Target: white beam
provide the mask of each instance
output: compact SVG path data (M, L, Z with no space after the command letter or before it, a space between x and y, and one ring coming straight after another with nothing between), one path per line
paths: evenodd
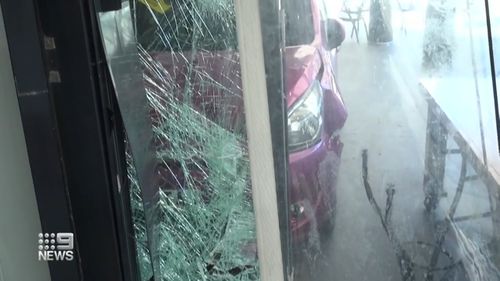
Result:
M284 281L283 267L278 214L277 199L271 131L269 114L261 26L258 0L235 0L236 13L242 82L250 161L252 189L253 202L255 211L257 231L257 240L259 263L262 281Z

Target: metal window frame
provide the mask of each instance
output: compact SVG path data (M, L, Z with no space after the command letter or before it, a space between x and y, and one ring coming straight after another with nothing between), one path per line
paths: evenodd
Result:
M135 247L130 208L125 182L126 176L122 129L109 76L97 34L92 1L1 0L2 7L21 114L42 228L43 232L74 232L76 241L75 260L62 262L48 261L52 281L105 280L138 280Z

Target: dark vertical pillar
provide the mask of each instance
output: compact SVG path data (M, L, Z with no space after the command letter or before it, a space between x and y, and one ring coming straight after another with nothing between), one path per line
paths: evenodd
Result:
M1 3L13 72L16 82L16 87L33 182L43 232L74 232L74 221L71 215L70 201L67 192L59 140L58 126L55 118L44 58L45 50L38 20L38 16L34 2L30 0L2 0ZM81 280L82 276L77 256L71 261L48 261L52 281ZM38 233L33 233L33 242L36 238ZM33 247L33 255L37 254L37 249Z
M369 31L368 38L369 42L374 43L384 43L391 42L393 39L392 20L391 5L389 0L371 0L370 14Z
M282 51L284 48L284 28L283 17L280 8L281 0L260 0L260 12L262 35L264 46L263 46L270 119L272 140L278 204L278 214L279 216L284 268L284 277L289 276L291 271L291 233L288 212L289 208L288 177L288 157L287 134L287 106L283 87L285 78L283 75L283 56Z

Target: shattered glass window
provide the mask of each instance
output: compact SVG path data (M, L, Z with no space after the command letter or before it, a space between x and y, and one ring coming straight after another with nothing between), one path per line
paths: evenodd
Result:
M159 261L157 272L163 280L257 280L259 276L256 256L255 227L249 184L248 158L246 147L240 74L233 1L171 1L166 9L159 11L154 9L146 2L136 2L137 32L141 63L144 68L145 87L151 109L156 157L160 163L156 168L158 179L158 200L153 211L153 243L152 256Z
M137 258L142 280L260 280L256 246L255 219L253 210L241 83L234 5L232 0L207 1L203 0L135 0L122 3L122 10L99 14L108 59L128 136L128 169ZM144 117L148 120L138 125L136 116ZM129 85L137 87L124 87L123 83L132 79ZM137 58L138 65L129 62ZM144 155L152 155L149 161ZM139 157L147 159L140 163Z
M171 52L204 50L209 51L237 50L236 25L236 20L232 1L201 1L179 0L172 1L167 4L167 0L159 1L148 1L144 0L135 2L136 12L136 21L138 42L148 51L158 51ZM164 8L160 10L156 7L156 2L164 3Z
M281 0L285 44L283 48L284 98L287 108L288 185L285 192L288 202L289 231L292 266L288 280L366 280L375 281L500 280L500 210L499 206L500 158L493 86L498 72L492 73L492 59L498 57L498 1L490 1L491 39L487 28L485 0ZM129 172L138 258L143 281L154 275L159 280L256 280L260 278L257 255L254 216L249 185L249 172L234 5L232 0L139 0L124 4L132 19L129 26L114 13L109 22L115 29L132 31L104 36L108 53L124 51L117 42L132 45L140 67L132 71L120 71L131 56L110 55L115 86L121 105L123 117L145 115L150 124L151 137L147 136L144 123L125 120L130 147ZM139 73L141 86L128 82L133 73ZM107 30L103 21L110 15L101 15L102 30ZM493 43L493 58L490 53L489 38Z

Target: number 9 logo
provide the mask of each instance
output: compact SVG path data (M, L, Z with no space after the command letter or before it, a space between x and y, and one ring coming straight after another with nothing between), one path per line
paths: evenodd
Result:
M57 250L73 250L74 246L74 237L73 233L57 233L56 239L57 241Z

